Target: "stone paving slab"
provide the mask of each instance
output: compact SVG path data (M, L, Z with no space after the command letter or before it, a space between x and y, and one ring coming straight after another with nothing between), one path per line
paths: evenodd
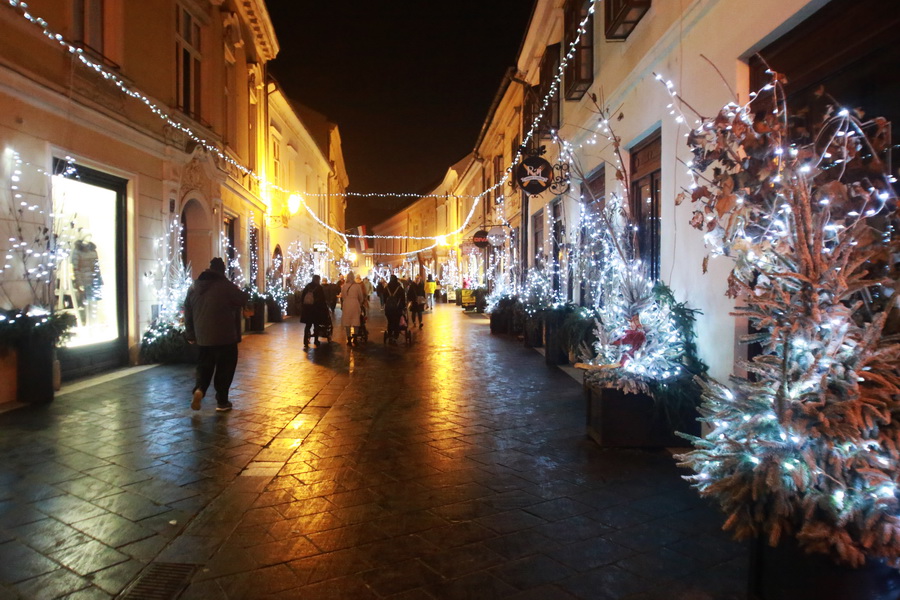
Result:
M218 414L208 399L200 412L190 411L191 365L165 365L73 387L47 407L19 409L0 416L0 598L111 598L121 593L152 561L195 565L195 573L182 599L250 598L541 598L732 600L745 598L747 552L720 531L721 516L690 491L667 451L599 449L584 433L584 398L579 383L509 336L490 336L487 320L462 314L456 306L438 305L411 347L382 345L383 318L373 312L369 345L348 349L343 340L302 351L302 325L291 319L244 338L233 395L234 412Z

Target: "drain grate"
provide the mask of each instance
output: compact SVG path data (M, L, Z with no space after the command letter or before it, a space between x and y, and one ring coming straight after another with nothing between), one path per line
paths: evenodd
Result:
M173 600L187 585L195 569L195 565L170 563L153 563L119 596L120 600Z

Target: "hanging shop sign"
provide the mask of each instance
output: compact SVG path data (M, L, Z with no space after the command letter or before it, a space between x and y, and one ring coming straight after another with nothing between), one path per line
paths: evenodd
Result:
M531 195L536 195L541 193L547 189L552 182L553 169L551 165L547 160L537 156L527 156L516 168L516 179L520 187L526 192Z
M484 230L480 230L475 232L473 236L473 244L479 248L486 248L490 244L488 232Z
M500 226L495 226L491 228L488 234L488 240L491 246L496 247L500 246L505 242L506 237L504 229Z
M313 252L327 252L328 248L326 243L324 242L317 242L312 245Z

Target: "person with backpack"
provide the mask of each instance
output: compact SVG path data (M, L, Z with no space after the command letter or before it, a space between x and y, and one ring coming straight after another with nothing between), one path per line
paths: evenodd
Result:
M319 337L322 332L320 328L331 318L323 287L320 283L320 275L313 275L311 282L305 286L301 292L301 322L305 323L303 348L308 349L313 326L315 326L315 346L319 345Z
M420 329L422 328L423 324L422 318L426 301L425 292L425 286L420 274L410 285L408 289L407 296L410 308L410 327L417 321Z

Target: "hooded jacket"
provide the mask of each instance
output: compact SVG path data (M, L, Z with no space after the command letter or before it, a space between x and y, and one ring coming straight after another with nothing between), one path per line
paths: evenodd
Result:
M241 342L241 309L248 301L248 296L222 274L206 269L190 288L185 299L185 335L189 341L194 341L201 346L217 346Z

